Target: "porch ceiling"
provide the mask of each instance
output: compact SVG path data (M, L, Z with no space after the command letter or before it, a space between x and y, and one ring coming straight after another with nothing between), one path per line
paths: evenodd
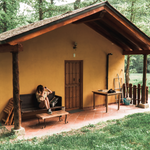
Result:
M141 31L128 20L124 18L120 17L114 13L113 13L108 9L106 9L102 11L95 14L79 20L73 23L79 24L77 23L84 23L91 28L108 39L113 43L117 45L123 49L123 55L140 54L150 54L150 39Z

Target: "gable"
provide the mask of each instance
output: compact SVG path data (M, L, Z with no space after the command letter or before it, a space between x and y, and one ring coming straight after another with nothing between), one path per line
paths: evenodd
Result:
M32 24L15 29L8 31L4 33L0 34L0 41L1 45L3 44L16 45L23 42L51 31L61 27L72 23L77 24L83 23L85 24L94 30L98 33L104 36L113 43L114 43L124 50L122 54L126 55L127 54L150 54L150 40L148 36L146 35L127 19L115 9L107 2L103 2L98 4L97 4L76 10L57 16L39 21ZM0 50L2 49L0 46Z

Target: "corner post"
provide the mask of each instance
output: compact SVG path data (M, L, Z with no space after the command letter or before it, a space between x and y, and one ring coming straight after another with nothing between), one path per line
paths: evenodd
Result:
M21 128L21 115L20 106L20 102L19 87L19 65L18 56L18 52L12 52L12 56L13 72L13 94L14 110L14 129L17 130Z
M147 54L144 54L143 68L143 91L142 95L143 93L142 98L142 104L146 104L146 80L147 66Z

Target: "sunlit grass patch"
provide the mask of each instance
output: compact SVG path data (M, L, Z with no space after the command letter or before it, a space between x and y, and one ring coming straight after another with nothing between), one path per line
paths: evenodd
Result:
M100 122L97 124L90 124L77 130L73 130L68 132L64 132L60 134L55 134L52 136L47 136L40 138L35 138L28 140L19 140L11 142L7 140L6 143L8 144L3 144L3 143L0 145L0 149L24 150L28 149L29 150L43 149L44 150L69 150L75 149L90 150L94 149L97 150L127 150L125 149L134 150L145 150L150 149L150 113L135 113L137 114L129 115L121 119L111 120L109 120L105 122Z

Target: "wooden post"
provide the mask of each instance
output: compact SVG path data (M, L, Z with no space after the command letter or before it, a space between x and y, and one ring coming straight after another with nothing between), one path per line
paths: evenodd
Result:
M141 102L142 104L143 94L143 86L141 86Z
M142 85L138 84L138 105L139 105L141 100L140 96L141 92L141 86Z
M123 98L125 98L125 82L123 85Z
M142 104L146 104L146 80L147 66L147 54L144 54L144 60L143 65L144 63L143 68L143 91L142 100Z
M148 87L146 87L146 103L148 103Z
M132 102L132 84L129 84L129 96L131 99L131 104Z
M18 52L12 52L12 56L13 70L13 93L14 109L14 129L16 130L21 128L21 115L20 106L20 102L19 87L19 67L18 56Z
M133 88L133 104L136 104L136 85L134 85Z

